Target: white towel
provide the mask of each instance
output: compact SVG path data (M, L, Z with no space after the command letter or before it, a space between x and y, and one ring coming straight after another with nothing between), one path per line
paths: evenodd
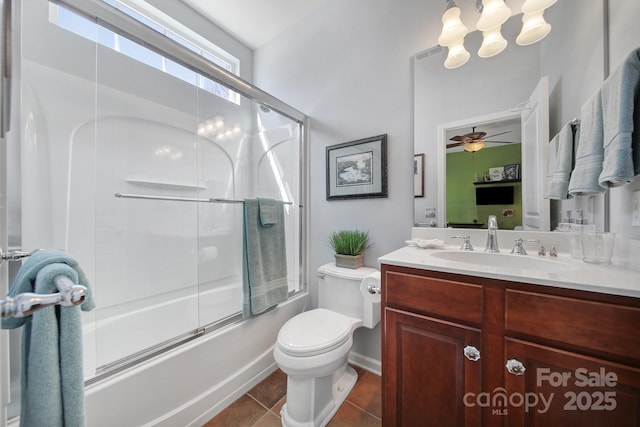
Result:
M551 175L551 179L547 181L545 198L559 200L568 198L568 193L569 181L572 167L574 148L574 135L572 126L569 121L563 127L559 133L553 140L557 140L555 148L556 150L552 173L547 172L547 176Z
M569 194L574 196L590 194L604 193L607 189L600 185L598 179L602 170L604 155L602 106L601 97L601 92L599 91L592 95L582 107L581 112L581 122L580 137L577 146L575 167L571 174L569 185Z
M636 49L626 59L623 64L614 71L604 83L601 90L602 96L604 127L604 160L603 169L599 177L600 186L612 187L632 182L640 167L636 163L634 171L634 157L640 149L640 123L636 123L636 131L634 136L634 111L638 108L638 93L640 89L640 49Z
M545 179L545 186L544 199L552 199L552 187L553 177L557 155L559 139L559 134L556 134L549 143L548 151L547 156L547 167Z

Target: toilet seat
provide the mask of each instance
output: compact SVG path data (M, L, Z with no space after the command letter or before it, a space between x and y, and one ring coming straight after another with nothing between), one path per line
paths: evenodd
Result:
M323 308L319 308L299 314L285 323L279 332L277 341L279 349L284 353L292 356L303 357L314 356L328 352L342 345L349 340L352 332L353 319L344 315Z

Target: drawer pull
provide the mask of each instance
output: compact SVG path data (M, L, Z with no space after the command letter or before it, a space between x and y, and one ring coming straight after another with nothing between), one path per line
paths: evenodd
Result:
M526 369L524 365L519 361L516 359L508 359L506 365L506 369L507 367L508 372L514 375L524 375L524 373Z
M464 355L467 359L472 361L476 361L480 359L480 352L476 347L472 346L466 346L463 351Z

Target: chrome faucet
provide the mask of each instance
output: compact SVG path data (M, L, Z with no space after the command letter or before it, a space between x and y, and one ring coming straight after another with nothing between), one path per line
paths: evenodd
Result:
M495 253L500 252L498 247L497 234L498 226L497 219L495 215L489 215L488 220L488 232L486 245L485 252L493 252Z

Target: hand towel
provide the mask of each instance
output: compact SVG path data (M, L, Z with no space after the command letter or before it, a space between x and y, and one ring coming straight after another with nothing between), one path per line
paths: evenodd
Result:
M278 219L277 210L277 205L278 201L268 198L258 198L259 209L260 215L260 219L261 225L266 226L276 224Z
M79 427L85 425L82 338L80 307L50 306L39 310L27 317L3 319L3 329L23 326L21 372L21 407L20 426L26 426ZM73 282L87 287L88 297L81 306L84 311L92 309L94 305L89 285L84 274L75 260L61 251L37 251L23 265L10 289L9 295L13 296L23 292L31 292L46 294L58 292L54 279L60 275L66 276Z
M563 126L559 134L553 139L557 139L556 154L550 181L547 181L547 194L545 194L545 198L557 200L567 199L570 176L572 168L574 149L574 133L570 121ZM549 171L546 175L549 176Z
M247 318L268 311L288 298L288 292L283 202L275 200L276 216L276 223L265 226L261 224L259 204L256 199L244 199L243 255L243 317Z
M601 186L598 179L602 170L604 155L602 106L601 99L601 92L599 91L592 95L582 107L581 112L581 121L580 136L577 146L575 166L571 174L569 185L569 194L575 196L591 194L604 193L607 189Z
M602 96L604 127L604 160L603 169L599 177L600 186L609 187L617 186L631 182L638 173L640 166L636 164L634 169L634 157L640 149L640 123L634 123L634 112L639 106L638 94L640 89L640 49L635 49L626 59L606 80L601 88ZM634 126L636 130L634 135Z

